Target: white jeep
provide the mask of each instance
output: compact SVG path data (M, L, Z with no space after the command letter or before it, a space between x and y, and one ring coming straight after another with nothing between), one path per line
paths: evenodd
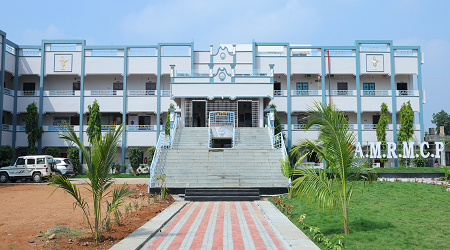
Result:
M18 157L14 165L10 166L0 167L0 182L5 184L9 180L14 183L18 180L29 179L37 183L41 182L43 178L47 178L51 176L51 174L55 174L56 166L53 157L49 155L34 155L30 156L26 156Z

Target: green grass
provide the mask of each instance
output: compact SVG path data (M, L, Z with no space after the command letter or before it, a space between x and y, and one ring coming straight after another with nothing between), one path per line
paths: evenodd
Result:
M387 182L375 182L371 185L367 184L363 194L359 191L354 193L349 208L349 235L344 235L346 249L449 249L449 245L446 239L450 233L450 228L448 224L448 210L450 206L450 192L442 192L442 186L419 183ZM316 211L316 207L308 205L298 199L283 199L288 206L294 203L294 213L291 220L294 224L301 228L296 219L303 214L307 215L305 221L308 226L319 227L322 233L330 239L343 232L343 220L341 214L336 210L331 214ZM326 249L325 244L318 244L321 249ZM306 235L310 236L309 230L303 230Z
M52 235L53 234L55 234L55 238L66 237L75 237L81 234L82 232L82 230L78 230L73 228L68 227L64 225L60 225L54 227L41 235L42 237L46 238Z
M114 178L149 178L150 176L150 174L142 174L135 176L132 174L126 174L122 173L124 174L111 174L110 176ZM72 177L70 178L88 178L86 174L79 174Z

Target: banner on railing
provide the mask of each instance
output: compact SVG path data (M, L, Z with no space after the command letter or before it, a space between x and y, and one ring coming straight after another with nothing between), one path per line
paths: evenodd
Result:
M232 138L233 132L233 126L213 126L215 127L210 127L211 133L211 137L214 139L219 139Z

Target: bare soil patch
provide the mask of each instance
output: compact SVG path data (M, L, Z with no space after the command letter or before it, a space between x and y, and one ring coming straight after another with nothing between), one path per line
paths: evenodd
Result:
M43 184L24 184L22 185L0 185L0 249L108 249L151 219L174 202L173 198L169 195L167 199L162 201L150 199L150 206L147 199L141 199L147 195L147 185L143 184L128 185L131 189L137 191L125 202L132 205L132 212L126 217L122 207L124 219L121 225L117 225L112 217L112 229L104 232L102 242L94 244L87 224L80 208L73 209L74 198L58 188L51 197L54 187ZM84 231L78 237L63 237L52 239L39 236L58 225L65 225L71 228L80 229ZM85 189L86 185L77 185L84 197L89 197L89 192ZM134 205L138 201L141 207L136 211ZM91 200L88 204L93 207Z

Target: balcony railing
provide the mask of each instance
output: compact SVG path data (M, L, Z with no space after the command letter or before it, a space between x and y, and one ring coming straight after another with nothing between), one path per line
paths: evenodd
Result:
M413 130L420 130L420 124L413 124ZM397 129L399 130L401 128L401 124L397 124Z
M101 125L101 130L104 131L108 131L110 128L115 130L118 126L116 125Z
M292 129L295 130L305 130L306 128L306 124L292 124ZM309 130L318 130L319 126L318 125L314 125L310 127Z
M50 90L52 91L48 91L48 96L73 96L77 93L73 90Z
M18 91L18 96L39 96L39 91L31 90L27 90L29 91Z
M391 96L391 90L362 90L362 95L365 96Z
M4 124L2 124L2 130L5 131L12 131L12 125Z
M10 95L10 96L14 96L14 91L10 89L6 88L3 89L3 94Z
M258 56L285 56L285 55L284 51L258 51Z
M287 96L287 90L274 90L274 96Z
M156 90L130 90L129 92L128 90L128 95L131 96L146 96L150 95L152 96L156 96Z
M170 90L161 90L161 96L170 96Z
M419 96L419 91L417 90L397 90L396 92L396 96Z
M65 126L55 125L50 125L52 126L47 126L46 131L55 132L57 132L65 130L66 127ZM75 126L71 125L69 126L73 129L71 130L78 131L76 130L75 130Z
M377 128L377 124L362 124L362 130L376 130ZM393 127L392 124L387 124L386 129L387 130L392 130Z
M90 90L90 95L93 96L112 96L117 95L117 91L115 90L92 90L91 92Z
M127 125L126 128L127 131L156 131L157 129L157 125Z
M210 72L209 69L196 69L192 70L176 70L176 76L188 77L197 76L204 76L208 77L210 76Z
M320 92L322 91L318 90L292 90L291 93L292 91L292 96L310 96L321 95Z
M236 69L235 72L235 76L269 76L269 70L259 69Z
M330 92L332 96L356 96L356 90L331 90L331 92ZM328 90L327 93L328 95Z
M25 131L25 126L18 126L16 127L17 131L22 131L20 132L24 131L23 132Z

